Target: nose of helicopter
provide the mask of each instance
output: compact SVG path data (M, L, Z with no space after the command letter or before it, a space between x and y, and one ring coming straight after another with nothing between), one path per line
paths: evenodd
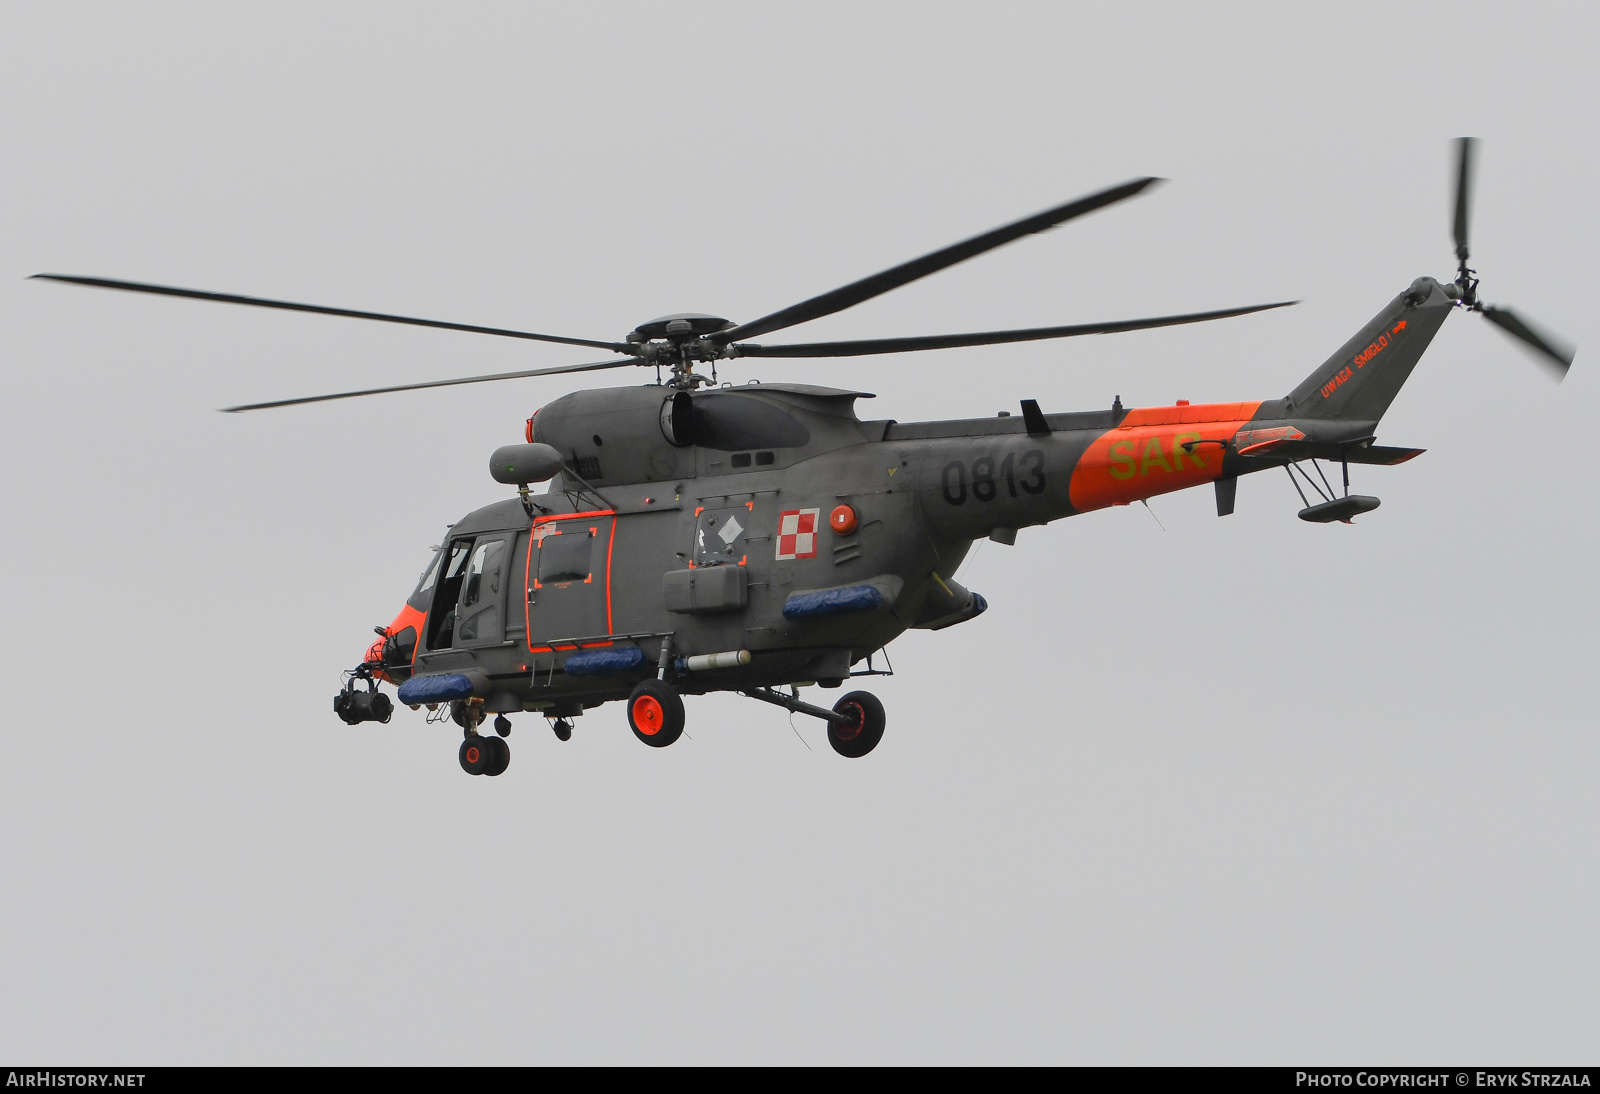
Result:
M365 663L383 666L374 672L378 678L393 683L398 683L408 677L414 660L425 616L423 612L406 603L388 627L381 629L379 636L367 649L364 659Z

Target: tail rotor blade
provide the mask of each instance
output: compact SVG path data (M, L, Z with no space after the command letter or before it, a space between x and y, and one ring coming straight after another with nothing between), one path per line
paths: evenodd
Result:
M1458 175L1453 226L1456 256L1460 262L1466 262L1469 256L1468 240L1473 167L1476 139L1469 137L1457 138L1457 171Z
M1536 330L1509 308L1485 306L1481 309L1484 317L1533 350L1540 361L1553 369L1559 380L1565 377L1575 358L1575 349Z

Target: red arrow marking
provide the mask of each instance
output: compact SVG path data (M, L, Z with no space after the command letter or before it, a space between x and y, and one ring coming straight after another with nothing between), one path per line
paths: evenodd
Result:
M1405 329L1406 325L1406 320L1401 320L1393 329L1391 333L1398 332Z

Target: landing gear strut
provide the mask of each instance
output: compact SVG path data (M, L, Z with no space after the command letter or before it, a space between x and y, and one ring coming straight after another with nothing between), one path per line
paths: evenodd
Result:
M849 758L860 758L873 750L882 739L887 717L881 702L871 693L859 691L846 694L829 710L801 701L793 688L788 696L770 688L753 688L740 694L783 707L795 713L802 713L828 721L828 742L839 754Z

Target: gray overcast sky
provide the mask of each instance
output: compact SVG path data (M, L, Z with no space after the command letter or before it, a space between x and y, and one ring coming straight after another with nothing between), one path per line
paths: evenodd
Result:
M1596 788L1595 490L1596 18L1591 5L216 5L0 4L0 350L6 597L0 659L13 713L0 740L0 1058L37 1062L1593 1062L1600 1028ZM230 403L586 360L559 347L25 282L40 270L122 277L608 339L671 310L750 318L1053 203L1143 173L1174 179L1160 190L795 332L820 339L1091 321L1303 297L1300 307L1193 328L865 361L770 362L747 374L876 390L863 412L904 421L995 412L1034 397L1048 410L1281 396L1418 274L1451 275L1449 139L1483 137L1473 245L1487 300L1513 304L1581 347L1559 388L1485 322L1453 316L1383 424L1379 441L1430 450L1405 467L1356 472L1384 506L1352 527L1306 525L1282 476L1246 479L1229 520L1200 492L1119 508L982 547L960 576L992 604L981 620L896 643L885 744L860 763L834 756L816 725L740 699L692 699L686 741L660 752L639 746L617 708L592 711L563 745L533 716L518 718L507 776L472 780L455 765L456 732L403 709L389 726L346 729L330 712L339 676L401 602L448 521L504 495L484 466L537 406L583 383L548 378L225 417Z

